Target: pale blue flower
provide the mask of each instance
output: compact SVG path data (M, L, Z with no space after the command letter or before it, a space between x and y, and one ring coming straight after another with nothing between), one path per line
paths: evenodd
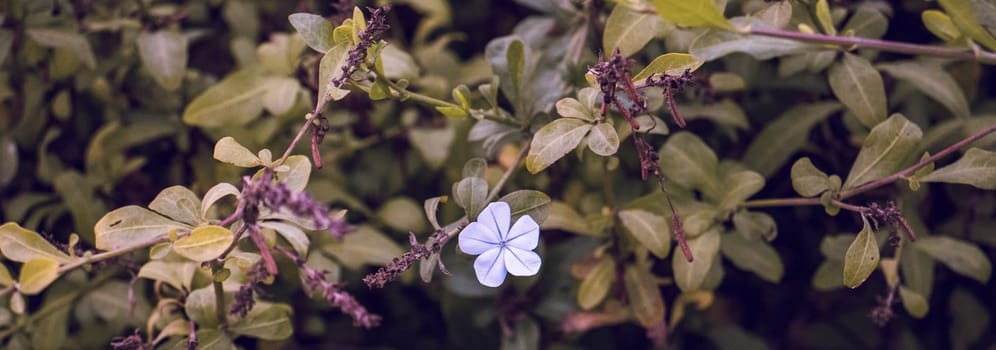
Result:
M509 205L504 202L492 202L479 215L476 222L471 223L460 232L458 245L465 254L478 255L474 264L476 275L481 284L490 287L496 287L502 284L507 273L517 276L532 276L538 272L542 262L540 256L533 251L537 246L539 238L539 226L529 215L522 215L510 229L511 214Z

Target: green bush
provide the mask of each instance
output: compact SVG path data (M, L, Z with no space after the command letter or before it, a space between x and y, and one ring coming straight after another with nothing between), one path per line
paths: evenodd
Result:
M992 94L996 44L996 5L990 0L893 1L761 0L655 0L379 1L375 3L244 0L9 0L0 5L0 236L0 343L11 349L105 348L126 349L327 348L353 346L488 348L601 348L652 347L741 349L790 348L985 348L996 343L989 316L996 308L991 277L996 205L996 102Z

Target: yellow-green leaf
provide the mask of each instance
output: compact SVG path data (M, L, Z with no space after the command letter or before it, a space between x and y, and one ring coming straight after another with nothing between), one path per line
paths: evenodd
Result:
M9 271L6 266L7 265L0 264L0 286L8 287L14 284L14 281Z
M824 33L830 35L835 35L836 31L830 10L827 0L817 0L815 6L815 10L816 18L818 22Z
M343 75L342 69L346 64L350 47L350 43L339 43L327 51L325 55L322 59L319 66L319 76L318 87L319 85L318 100L321 101L326 99L333 100L338 100L344 98L349 92L349 90L343 89L333 83L333 81Z
M209 261L216 258L224 252L232 243L234 239L234 234L229 230L221 226L212 225L194 228L189 235L180 238L173 244L173 251L182 256L197 262L202 262Z
M898 79L908 82L920 91L943 105L957 117L962 118L968 118L971 114L966 96L957 81L941 66L935 63L910 60L877 65L878 69L887 73Z
M910 315L916 318L923 318L929 310L929 305L923 295L920 294L904 286L900 286L899 294L905 308Z
M201 222L202 218L200 214L201 201L191 190L181 186L172 186L161 191L149 205L149 208L174 220L192 225L196 225Z
M719 29L732 30L733 28L729 22L723 15L722 11L718 8L713 0L652 0L651 2L660 16L666 21L673 23L680 26L693 27L706 26Z
M773 283L778 283L784 275L784 266L776 250L763 240L755 239L751 240L746 238L739 234L727 234L722 236L720 248L722 253L737 267L754 273L763 279Z
M774 1L769 3L766 7L754 14L754 17L775 28L783 28L788 25L792 17L792 5L791 1Z
M293 326L290 319L292 311L288 305L282 304L257 303L253 308L246 316L230 326L229 329L234 333L260 339L269 340L281 340L290 337L293 333Z
M587 138L587 144L590 150L597 155L605 157L613 155L617 152L620 144L620 139L615 129L610 124L602 122L595 125L591 130Z
M615 262L611 256L605 256L601 260L580 283L577 296L578 304L582 309L589 310L600 304L605 298L610 290L616 279L616 266Z
M641 82L651 76L661 73L674 76L682 75L686 70L691 72L697 70L704 62L689 54L683 53L668 53L658 56L632 78L634 82Z
M291 24L302 37L306 44L311 48L321 53L327 52L334 44L332 39L333 27L330 21L324 17L315 14L305 13L295 13L288 16L288 19Z
M334 241L322 247L324 251L335 257L339 263L348 268L354 270L358 269L365 264L377 265L379 266L388 264L396 257L402 255L404 252L399 245L379 231L367 226L359 226L355 232L345 236L341 241Z
M718 194L720 182L717 175L718 158L711 148L707 145L697 136L689 132L681 132L671 136L662 147L660 153L660 162L662 169L668 180L673 181L685 187L700 190L708 196L714 196Z
M172 286L178 290L189 290L191 287L192 280L199 266L198 262L185 261L178 259L175 261L169 261L155 260L145 263L138 272L138 277L164 282Z
M26 229L15 223L7 223L0 226L0 250L5 258L13 261L22 262L37 258L46 258L54 260L60 263L64 263L69 261L70 257L58 249L36 232Z
M850 288L855 288L861 285L874 271L879 264L880 256L879 247L875 235L867 221L862 218L864 222L864 226L862 230L855 238L847 250L844 260L843 277L844 285Z
M948 15L941 11L935 10L925 10L921 16L922 20L927 29L933 34L939 38L947 42L952 42L963 36L961 32Z
M276 176L277 180L284 183L289 190L293 192L300 192L304 190L308 183L312 169L311 161L308 156L300 155L294 155L287 158L283 164L289 168L285 171L277 171Z
M59 262L53 259L42 257L30 259L22 265L19 277L18 288L21 293L25 295L33 295L41 292L59 276L58 270Z
M975 12L969 0L939 0L940 5L950 17L952 21L965 35L984 46L990 50L996 50L996 39L984 28L980 25L975 16Z

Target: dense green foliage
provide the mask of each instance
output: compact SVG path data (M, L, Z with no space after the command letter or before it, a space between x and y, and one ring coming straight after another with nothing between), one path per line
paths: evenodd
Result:
M4 0L0 6L0 342L9 349L108 348L134 349L327 348L354 346L421 348L597 348L652 347L739 349L796 348L987 348L996 343L991 257L996 253L996 73L996 4L993 0L883 1L841 0L563 0L469 1L413 0L362 2L235 0ZM504 220L541 229L536 261L501 261L511 274L487 288L478 261L507 250L505 238L475 259L459 236L482 229L477 218L492 218L499 237L510 232ZM502 219L491 208L507 208Z

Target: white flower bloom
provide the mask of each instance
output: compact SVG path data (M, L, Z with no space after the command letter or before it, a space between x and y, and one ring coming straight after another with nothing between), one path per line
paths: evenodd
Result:
M510 227L511 214L509 205L504 202L492 202L479 215L476 222L471 223L460 232L458 244L462 252L473 255L479 255L474 264L476 275L481 284L490 287L496 287L502 284L507 273L517 276L533 276L539 271L541 264L541 257L532 250L538 246L539 234L539 226L529 215L523 215Z

